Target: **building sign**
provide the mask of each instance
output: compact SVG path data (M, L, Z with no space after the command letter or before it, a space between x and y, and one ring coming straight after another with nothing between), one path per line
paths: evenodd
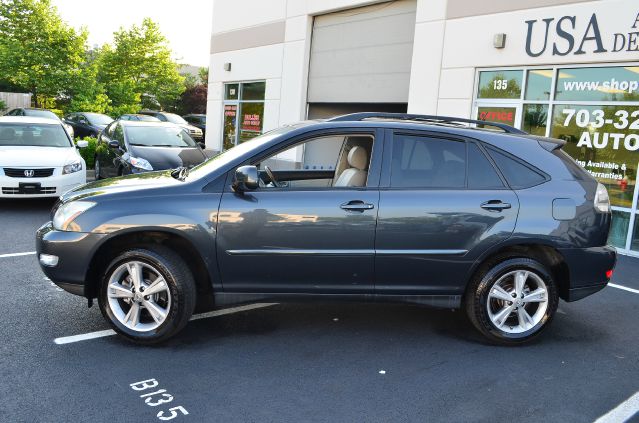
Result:
M633 16L627 20L628 27L617 32L608 34L602 34L596 12L592 14L589 18L585 20L576 16L563 16L559 18L552 17L539 20L531 20L525 21L527 28L525 52L531 57L538 57L548 51L552 56L580 55L588 53L625 52L639 51L639 9ZM585 30L578 29L585 24ZM543 40L543 45L539 42L532 40Z

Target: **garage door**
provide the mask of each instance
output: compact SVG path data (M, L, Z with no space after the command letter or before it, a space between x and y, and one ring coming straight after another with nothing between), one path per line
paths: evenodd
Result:
M407 103L415 24L416 2L412 0L401 0L317 16L314 21L311 50L308 99L309 103Z

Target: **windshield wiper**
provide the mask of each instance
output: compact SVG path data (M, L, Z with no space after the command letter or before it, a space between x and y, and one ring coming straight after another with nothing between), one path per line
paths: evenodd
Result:
M185 180L189 173L189 168L185 167L186 166L181 166L171 171L171 176L178 180L183 181Z

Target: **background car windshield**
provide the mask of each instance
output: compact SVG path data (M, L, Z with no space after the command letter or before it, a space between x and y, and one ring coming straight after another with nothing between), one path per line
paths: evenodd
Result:
M54 147L73 147L65 131L61 125L31 124L0 124L0 146L31 146Z
M184 125L184 124L188 124L188 122L178 115L170 113L164 113L165 118L166 116L167 121L172 123Z
M26 110L25 114L28 116L34 117L38 117L54 119L59 120L58 116L54 113L48 110L39 110L29 109L31 110Z
M106 115L94 113L86 113L86 116L90 122L91 123L95 125L107 125L113 121L114 120L110 117Z
M154 126L133 126L124 128L130 145L147 146L176 147L196 147L196 143L182 128L176 127Z

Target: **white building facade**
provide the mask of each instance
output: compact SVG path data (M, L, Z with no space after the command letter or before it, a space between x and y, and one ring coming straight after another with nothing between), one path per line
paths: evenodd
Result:
M462 117L508 123L532 133L567 140L566 151L609 188L614 213L610 242L626 254L639 255L639 221L636 178L639 159L639 6L638 0L494 0L483 2L472 0L402 0L387 2L348 0L214 0L207 120L207 148L220 151L281 125L310 118L319 118L359 111L400 112Z

